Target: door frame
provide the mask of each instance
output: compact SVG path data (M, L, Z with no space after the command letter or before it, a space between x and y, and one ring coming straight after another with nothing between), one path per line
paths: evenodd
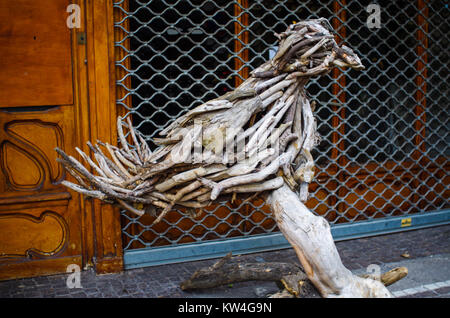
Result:
M76 4L80 5L82 14L81 27L74 32L85 33L86 45L74 44L78 48L73 52L76 54L74 67L79 78L75 79L79 98L77 119L80 149L89 155L90 151L86 144L88 140L95 142L100 139L113 145L117 144L116 120L117 118L114 43L114 31L113 2L106 0L77 0ZM119 272L123 270L123 254L120 215L119 209L98 200L81 200L82 215L83 266L88 267L93 266L97 274ZM77 35L73 37L76 43Z

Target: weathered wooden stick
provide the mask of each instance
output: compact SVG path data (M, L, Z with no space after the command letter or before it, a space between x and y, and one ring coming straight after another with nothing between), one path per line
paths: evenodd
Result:
M378 277L370 274L366 274L361 276L363 278L369 278L380 281L380 282L384 284L382 285L389 286L401 279L407 276L409 270L405 267L397 267L385 273L384 273Z

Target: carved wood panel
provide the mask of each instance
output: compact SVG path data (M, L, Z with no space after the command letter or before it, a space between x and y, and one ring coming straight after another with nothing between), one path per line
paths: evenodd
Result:
M67 257L77 256L77 262L81 262L81 214L78 195L67 191L59 182L65 177L65 173L56 161L57 155L53 148L72 149L76 144L74 114L74 106L61 106L59 107L27 108L27 112L17 108L0 109L0 271L5 273L0 276L6 278L23 277L43 272L52 273L51 269L47 268L45 260L61 271L55 258L65 264ZM23 262L35 262L39 268L32 266L24 266Z
M42 258L56 255L60 252L65 249L68 242L68 227L67 223L61 215L54 211L50 210L46 210L36 217L28 213L10 213L0 214L0 231L2 235L10 239L0 241L0 259L15 258Z
M74 210L74 201L69 197L55 196L44 198L47 200L18 203L18 200L3 205L4 201L0 201L0 280L59 273L65 272L69 264L82 265L80 230L79 211Z
M57 153L53 150L57 147L65 149L67 143L73 144L73 133L74 125L71 117L73 110L69 107L54 107L41 111L18 112L13 109L3 110L0 120L1 129L0 134L0 170L3 177L0 181L0 192L2 196L21 195L30 193L63 189L58 183L64 178L64 172L61 167L56 161Z

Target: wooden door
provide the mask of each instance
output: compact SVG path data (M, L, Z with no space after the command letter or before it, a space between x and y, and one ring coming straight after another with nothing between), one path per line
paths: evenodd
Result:
M0 0L0 279L5 279L64 272L69 264L82 265L82 216L79 196L59 184L67 175L56 161L57 155L54 148L58 147L73 154L73 148L79 144L78 124L77 117L82 106L77 83L78 74L75 30L68 28L66 22L68 16L67 7L72 1L62 0L18 0L14 1Z
M113 16L113 2L108 0L0 0L0 280L65 272L68 265L75 264L83 268L94 266L97 273L116 272L123 269L123 256L121 236L120 215L116 208L98 201L86 200L59 184L64 179L75 182L56 161L57 155L54 148L58 147L81 161L75 147L90 153L85 141L99 139L112 144L117 142L115 127L117 113L115 104L116 92L114 67ZM67 21L75 11L79 14L79 24L69 29ZM70 10L69 5L76 5L76 11Z

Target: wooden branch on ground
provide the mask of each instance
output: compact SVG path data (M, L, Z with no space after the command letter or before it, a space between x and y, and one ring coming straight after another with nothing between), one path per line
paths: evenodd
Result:
M362 278L372 278L372 279L380 281L385 286L389 286L401 279L407 276L409 270L405 267L397 267L385 273L384 273L378 277L370 274L361 275Z
M200 289L211 288L238 282L257 280L260 281L280 281L283 276L300 272L301 270L299 266L291 263L253 263L231 262L231 252L229 254L210 267L199 269L187 280L183 281L180 285L182 290Z

